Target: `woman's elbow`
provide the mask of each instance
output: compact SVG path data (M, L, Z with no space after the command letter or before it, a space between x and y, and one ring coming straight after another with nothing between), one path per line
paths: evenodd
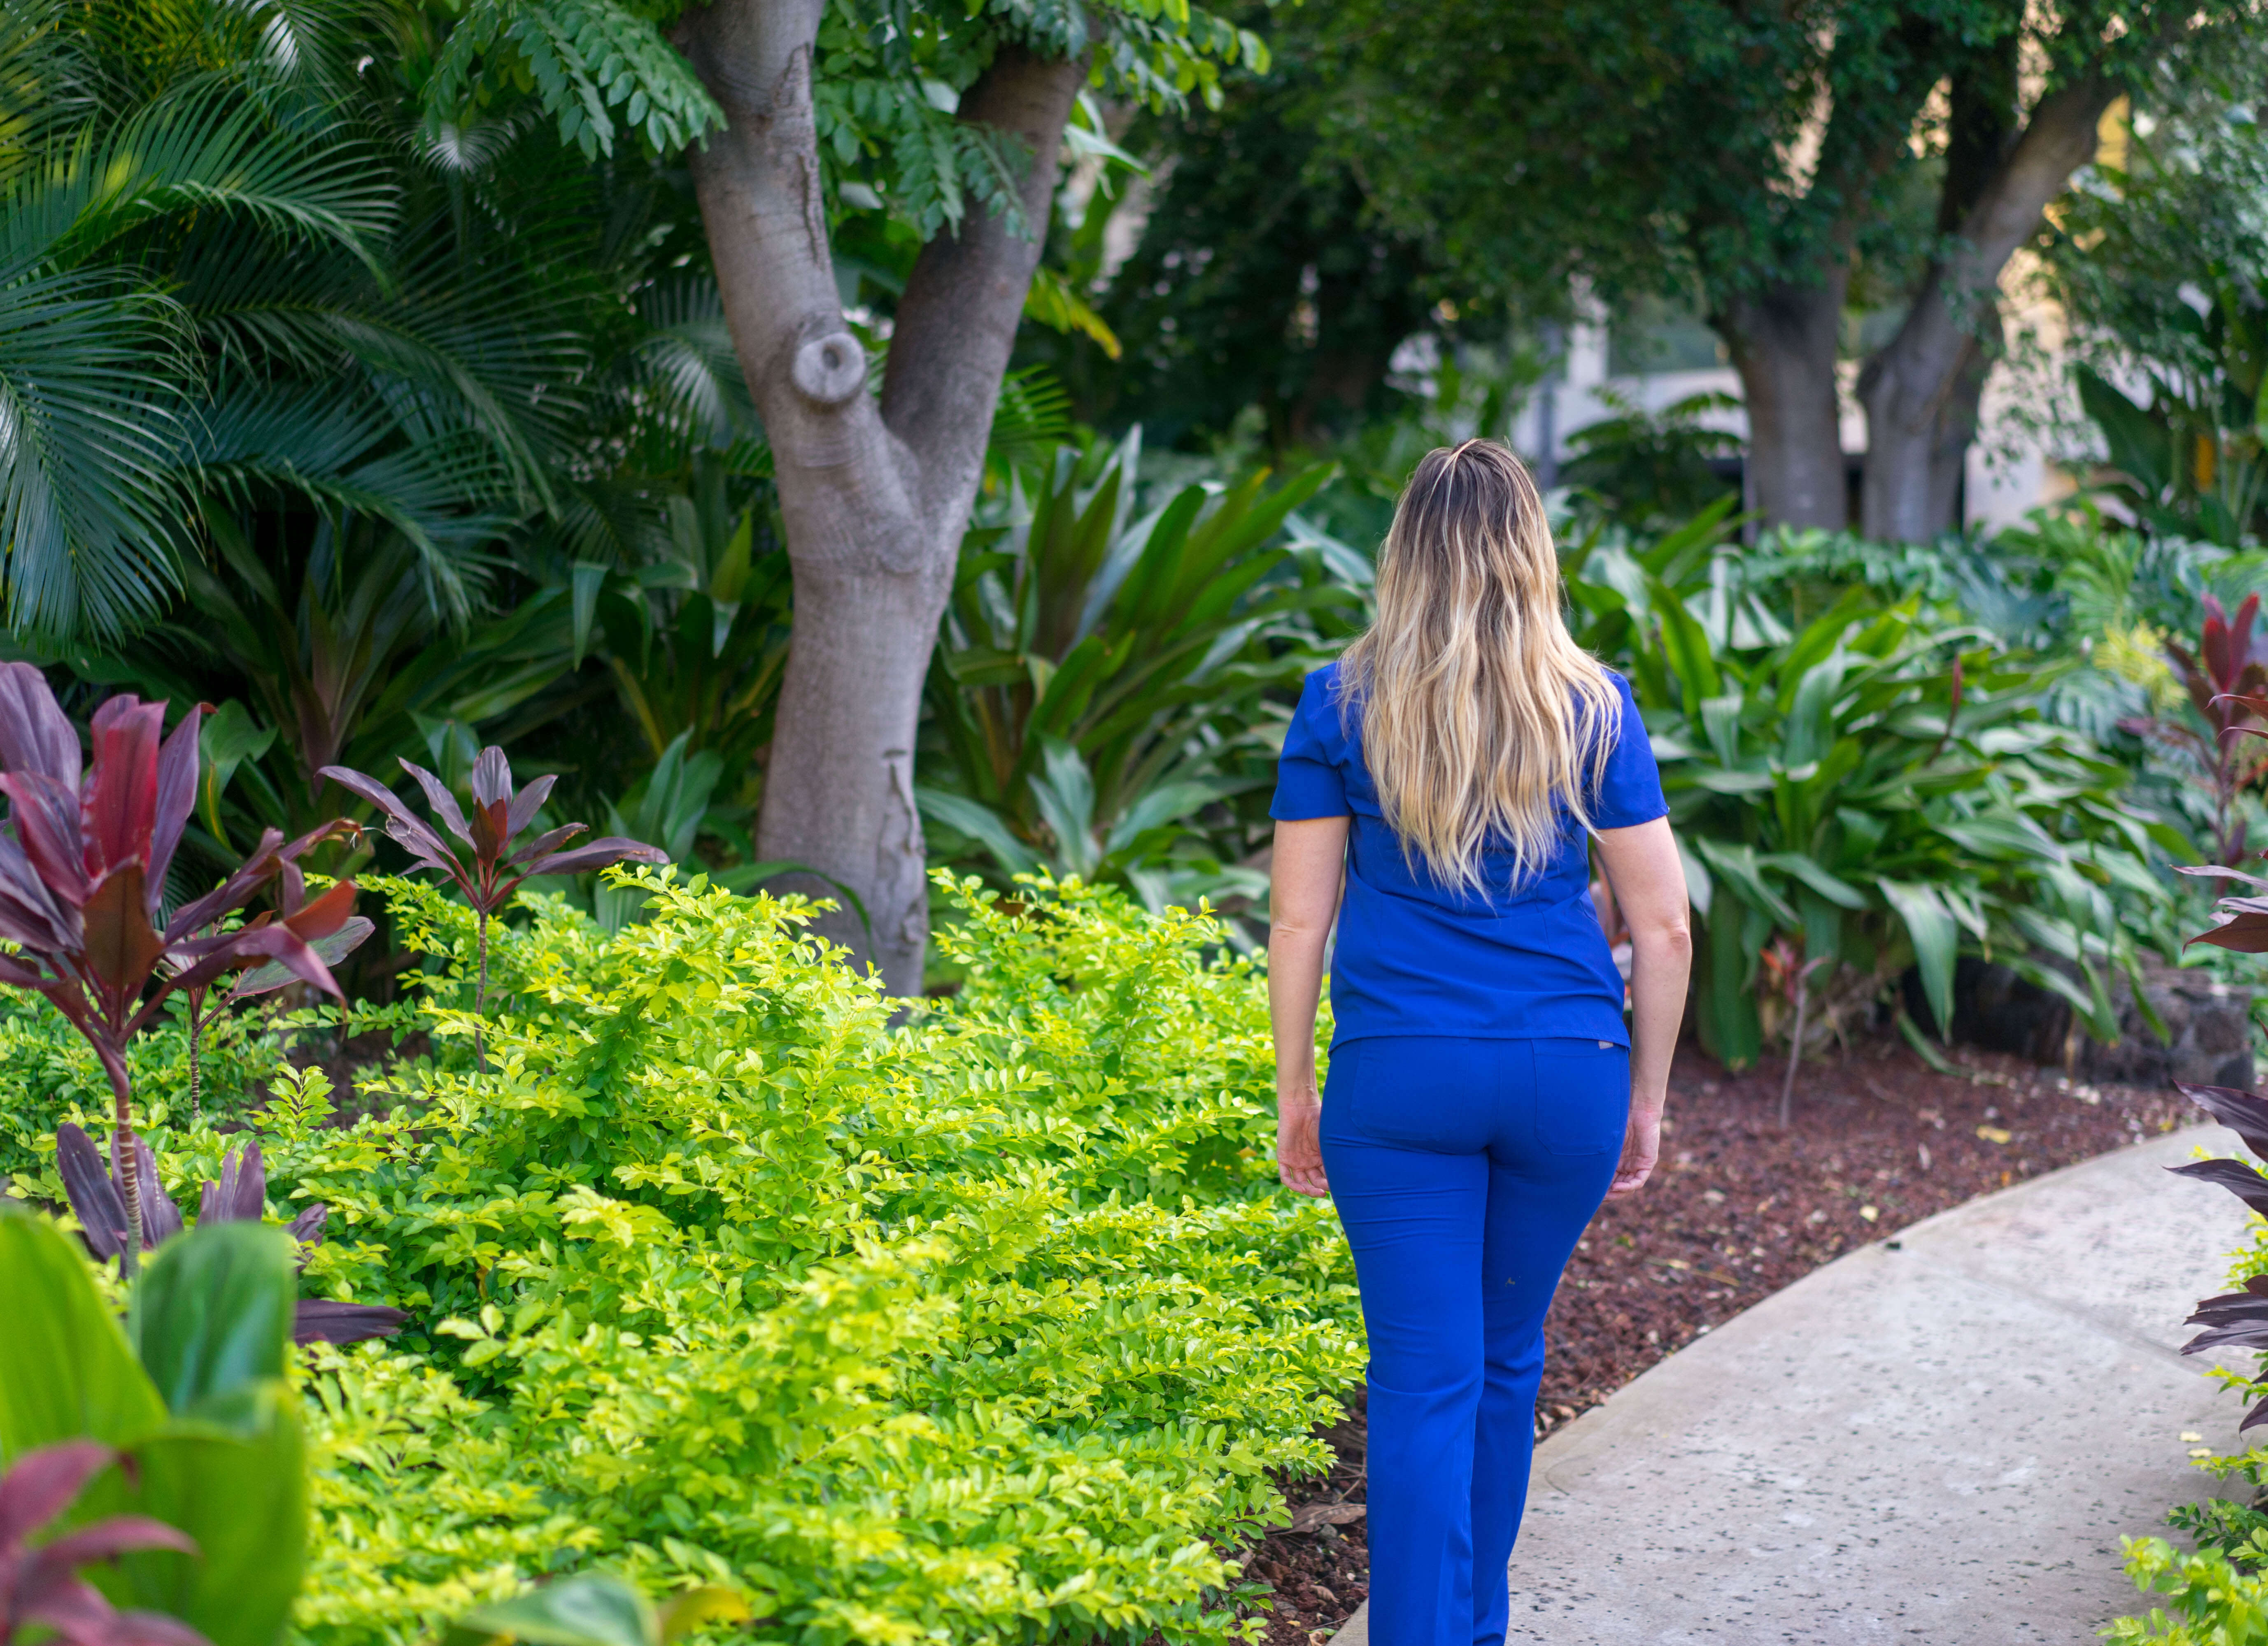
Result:
M1689 912L1683 904L1672 909L1666 909L1646 919L1629 921L1632 944L1669 957L1690 958L1693 947Z

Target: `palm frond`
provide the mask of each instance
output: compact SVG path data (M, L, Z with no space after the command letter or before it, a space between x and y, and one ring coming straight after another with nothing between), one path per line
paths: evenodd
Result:
M32 214L48 255L65 267L89 261L121 238L156 219L194 212L236 216L272 233L333 242L367 260L391 220L394 191L364 146L350 140L307 143L279 137L227 78L210 75L139 111L112 130L92 121L15 184L0 203L0 219ZM10 232L0 242L11 250L33 238Z
M179 586L176 555L181 498L173 476L182 435L178 385L188 373L181 316L176 305L120 270L89 270L25 278L0 286L0 547L4 547L7 613L11 626L52 636L87 629L111 635L156 614Z
M640 298L638 316L650 328L632 351L637 383L652 395L653 407L666 418L681 423L688 435L715 447L725 448L759 427L756 411L733 344L714 279L703 272L659 283Z

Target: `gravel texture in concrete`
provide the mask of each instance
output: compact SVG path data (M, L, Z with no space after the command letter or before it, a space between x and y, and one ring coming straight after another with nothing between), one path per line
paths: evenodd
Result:
M2120 1537L2161 1532L2169 1506L2208 1494L2213 1482L2189 1466L2185 1430L2232 1451L2242 1405L2177 1352L2194 1301L2223 1290L2226 1257L2243 1238L2244 1210L2231 1194L2166 1172L2197 1152L2239 1153L2233 1134L2196 1127L2036 1179L1940 1215L1814 1272L1646 1372L1538 1448L1521 1539L1513 1558L1511 1646L1697 1646L1700 1642L2080 1642L2142 1600L2121 1573ZM1350 1620L1333 1646L1367 1646L1367 1610Z

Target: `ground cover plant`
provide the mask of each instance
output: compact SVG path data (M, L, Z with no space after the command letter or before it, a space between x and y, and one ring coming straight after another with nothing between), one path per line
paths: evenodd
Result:
M611 935L556 897L522 898L527 925L494 929L488 1012L470 1010L475 914L422 884L385 881L396 930L456 974L385 1022L428 1033L433 1051L371 1076L387 1109L348 1128L317 1125L322 1076L271 1069L279 1099L254 1119L276 1211L324 1202L329 1237L308 1255L306 1290L404 1310L411 1320L390 1343L307 1351L316 1519L301 1631L326 1643L425 1641L443 1620L554 1572L604 1563L657 1593L715 1582L746 1598L758 1638L812 1642L1228 1636L1254 1592L1225 1556L1280 1510L1273 1473L1320 1471L1328 1455L1310 1434L1360 1372L1351 1275L1329 1212L1282 1194L1270 1162L1268 1029L1261 981L1208 918L1142 911L1117 891L1027 883L1012 903L955 887L961 993L893 1031L887 1003L802 935L805 909L642 872L650 918ZM169 1122L145 1125L163 1184L212 1175L218 1139ZM59 1199L48 1156L16 1166L18 1194ZM484 1025L489 1073L470 1054Z

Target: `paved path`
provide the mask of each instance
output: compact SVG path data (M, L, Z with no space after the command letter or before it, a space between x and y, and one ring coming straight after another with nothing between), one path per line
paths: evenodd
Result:
M1697 1341L1550 1437L1538 1449L1523 1533L1513 1560L1512 1646L1698 1646L1709 1643L1916 1642L1939 1646L2085 1642L2139 1598L2120 1571L2119 1537L2161 1531L2163 1512L2213 1484L2187 1465L2184 1429L2233 1451L2241 1404L2176 1353L2192 1302L2223 1289L2224 1255L2242 1240L2243 1209L2228 1193L2167 1174L2202 1144L2213 1153L2238 1152L2232 1133L2198 1127L2064 1170L1947 1212L1830 1264ZM1367 1646L1367 1609L1349 1620L1334 1646Z

